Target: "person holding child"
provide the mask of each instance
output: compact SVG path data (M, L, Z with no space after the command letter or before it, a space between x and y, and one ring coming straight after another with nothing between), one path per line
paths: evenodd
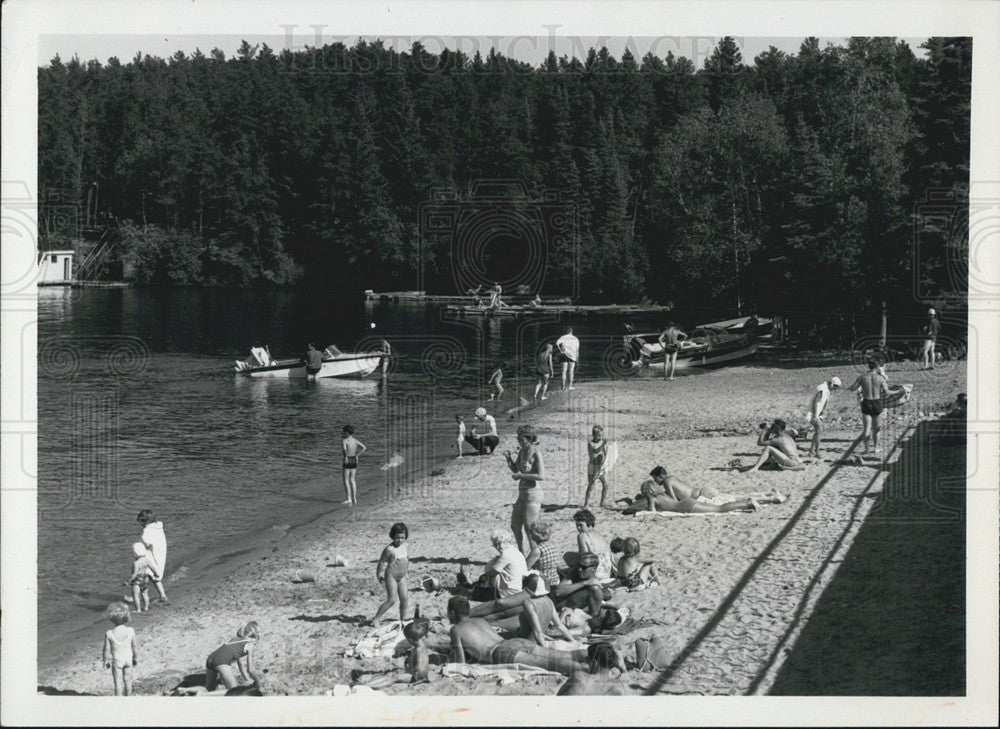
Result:
M255 621L249 621L240 627L236 634L236 640L228 642L211 653L206 660L206 690L210 692L215 690L220 677L228 690L233 688L239 684L231 665L235 662L243 681L251 681L253 686L258 686L260 682L258 675L252 670L251 659L251 652L259 637L259 627Z
M592 553L598 557L598 564L595 571L595 577L599 580L605 580L610 578L613 566L610 545L605 537L594 529L596 518L590 510L584 509L575 513L573 517L577 531L578 554Z
M380 606L372 621L372 626L377 626L383 614L398 604L400 608L400 621L405 620L409 607L408 585L406 579L409 565L407 548L408 528L404 523L400 522L392 525L389 534L391 543L383 550L376 569L376 578L386 586L387 598Z
M106 632L102 655L102 659L106 668L110 668L112 672L115 696L130 696L132 688L132 668L137 665L137 643L134 629L126 624L130 621L130 610L124 602L118 602L110 605L107 610L107 618L116 626Z

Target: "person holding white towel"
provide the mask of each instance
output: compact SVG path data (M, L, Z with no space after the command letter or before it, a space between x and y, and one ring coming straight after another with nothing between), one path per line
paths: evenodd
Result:
M143 527L141 539L151 554L153 560L156 564L156 571L159 577L154 579L154 584L156 588L161 602L167 605L171 604L167 598L162 581L164 577L167 551L167 544L162 522L158 521L150 509L142 509L137 516L137 520Z

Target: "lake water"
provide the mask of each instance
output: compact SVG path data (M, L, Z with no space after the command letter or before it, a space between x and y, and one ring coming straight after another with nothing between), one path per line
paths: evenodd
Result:
M109 602L120 597L131 566L131 546L141 531L135 519L139 509L150 508L164 522L168 543L167 594L187 589L220 565L229 565L296 526L328 514L347 519L340 469L340 432L350 422L369 449L362 457L358 477L361 501L381 499L396 485L454 456L455 412L464 413L470 429L473 411L487 397L486 379L498 361L505 371L505 408L516 403L518 381L530 396L534 384L532 360L539 344L562 335L566 321L448 320L439 306L365 303L360 295L232 289L149 288L113 289L41 288L38 305L38 611L40 663L51 660L64 637L100 621ZM394 350L387 377L321 381L257 380L233 374L234 360L247 358L251 346L267 344L275 358L300 353L310 339L321 347L335 343L343 349L376 348L384 337ZM622 329L620 320L603 318L572 322L582 342L580 378L591 379L616 373L608 355Z

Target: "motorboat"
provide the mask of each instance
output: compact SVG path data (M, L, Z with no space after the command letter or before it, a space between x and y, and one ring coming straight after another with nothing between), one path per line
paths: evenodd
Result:
M772 320L758 317L742 317L697 326L687 338L679 342L675 369L684 369L690 367L708 367L727 364L751 357L758 351L760 340L770 338ZM624 335L625 346L635 366L645 365L656 368L665 367L663 347L658 340L660 332L637 333L629 331Z
M331 345L324 350L321 368L315 376L319 378L342 377L365 377L378 369L389 356L388 350L346 353ZM307 378L305 358L301 357L277 360L271 358L268 347L251 347L251 356L245 361L236 360L235 373L252 377Z

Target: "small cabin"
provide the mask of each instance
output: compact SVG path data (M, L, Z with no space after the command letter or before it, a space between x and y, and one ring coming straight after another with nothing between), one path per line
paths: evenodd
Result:
M38 284L42 285L69 284L73 279L73 264L74 250L50 250L40 252Z

